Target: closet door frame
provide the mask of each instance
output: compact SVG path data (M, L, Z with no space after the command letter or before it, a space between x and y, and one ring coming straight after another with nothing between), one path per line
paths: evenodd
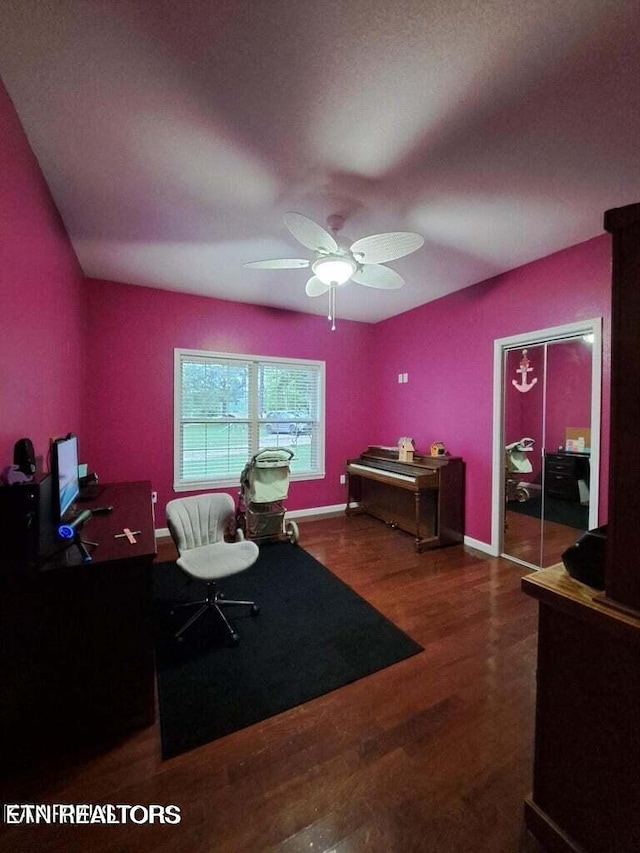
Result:
M593 335L592 349L591 404L591 427L589 528L598 527L600 454L601 404L602 352L602 317L586 320L494 340L493 417L492 505L491 553L496 556L501 555L511 560L533 568L540 568L503 553L504 516L505 512L504 489L505 475L504 440L504 395L505 381L504 370L505 354L508 350L554 342L583 335Z

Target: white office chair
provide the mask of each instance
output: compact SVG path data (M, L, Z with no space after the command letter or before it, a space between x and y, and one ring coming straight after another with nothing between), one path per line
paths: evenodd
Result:
M216 610L228 632L230 641L235 645L239 642L239 637L223 612L222 607L243 605L251 607L251 615L256 616L260 611L254 602L225 599L215 586L219 579L244 571L255 562L259 554L259 547L253 542L244 540L243 532L238 530L235 543L225 541L225 531L234 514L234 501L227 493L216 493L178 499L169 502L166 507L168 527L179 553L177 565L192 577L207 582L206 599L177 605L174 609L200 605L198 609L174 636L181 642L188 628L209 610Z

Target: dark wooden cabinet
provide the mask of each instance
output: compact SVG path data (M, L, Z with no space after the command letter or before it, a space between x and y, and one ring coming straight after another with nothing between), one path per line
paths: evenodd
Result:
M601 593L570 577L561 564L523 578L523 590L539 600L539 623L535 749L533 791L525 806L526 825L550 853L636 853L640 848L640 548L640 405L634 371L628 367L636 363L640 352L637 319L640 308L640 204L607 212L604 225L613 236L611 402L609 513L606 552L605 593Z
M589 480L589 455L562 452L545 453L544 462L544 476L545 494L551 497L570 502L581 502L580 481L588 488Z
M82 538L98 544L87 548L93 556L91 563L83 563L78 548L72 546L35 570L0 577L0 662L3 680L0 703L0 752L10 764L47 752L63 751L74 745L92 742L152 723L155 715L154 672L151 602L152 563L156 552L150 482L107 485L99 498L100 505L114 505L113 513L92 517L82 530ZM137 532L134 544L120 534L125 527ZM91 508L92 504L82 504L79 508Z
M640 620L602 604L598 592L570 577L562 566L554 566L523 578L523 590L539 600L539 622L534 779L532 794L524 806L527 826L550 853L636 853L640 848L640 774L640 738L637 721L640 711Z

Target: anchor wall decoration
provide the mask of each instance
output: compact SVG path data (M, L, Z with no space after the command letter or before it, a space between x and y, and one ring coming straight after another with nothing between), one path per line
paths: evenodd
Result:
M522 356L516 373L520 373L521 377L520 381L513 379L512 384L516 389L522 393L525 393L531 390L537 382L537 378L533 377L529 383L527 381L527 374L533 371L527 356L527 349L522 349Z

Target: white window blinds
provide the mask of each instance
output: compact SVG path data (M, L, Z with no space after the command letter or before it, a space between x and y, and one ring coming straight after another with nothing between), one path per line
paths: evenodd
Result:
M175 456L174 487L177 491L238 484L242 469L252 455L265 447L290 447L294 453L291 468L292 480L324 476L324 362L175 350Z

